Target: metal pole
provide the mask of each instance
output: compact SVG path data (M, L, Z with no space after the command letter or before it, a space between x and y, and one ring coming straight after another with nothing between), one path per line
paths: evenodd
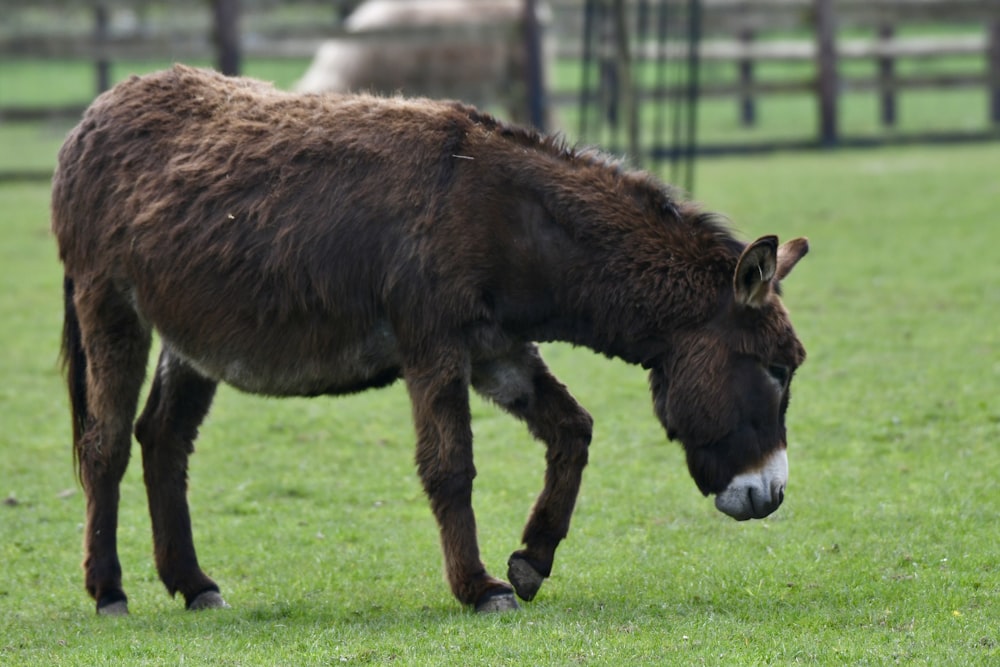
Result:
M525 0L523 21L524 27L524 45L526 52L525 67L526 65L525 77L527 90L528 118L530 123L540 131L544 132L546 128L546 107L543 59L542 56L543 42L542 28L538 20L537 7L537 0Z
M701 35L701 0L690 0L689 19L689 41L687 95L687 125L686 166L684 182L685 190L689 193L693 192L694 184L694 168L697 140L697 124L698 100L700 92L700 66L699 51Z
M667 115L669 107L667 57L668 21L668 4L665 0L661 0L657 18L657 45L655 75L655 96L657 112L654 118L653 141L658 153L664 146L664 135L667 122Z
M579 103L579 139L585 140L587 132L587 121L591 96L589 71L594 58L593 47L594 15L596 9L595 4L600 0L587 0L584 8L583 43L581 69L581 81Z

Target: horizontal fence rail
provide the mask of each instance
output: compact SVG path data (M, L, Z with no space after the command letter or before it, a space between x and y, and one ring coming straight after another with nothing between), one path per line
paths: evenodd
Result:
M643 0L625 0L625 49L612 49L602 56L610 63L624 56L632 69L663 59L676 63L695 56L701 67L732 67L733 77L701 81L696 92L706 99L732 99L743 124L752 127L758 115L757 101L775 95L808 95L816 99L817 133L813 138L747 145L736 142L697 145L700 154L876 144L885 141L906 143L1000 138L1000 0L702 0L699 6L700 39L694 48L681 36L659 44L650 30L641 41L635 31ZM0 59L9 62L20 60L77 60L93 63L98 74L95 92L109 85L109 63L125 61L195 60L223 63L226 48L235 50L230 59L238 68L239 58L308 59L324 39L379 41L438 40L456 36L456 28L406 27L358 33L345 30L341 20L358 0L242 0L238 2L195 0L4 0L4 19L0 24ZM895 127L899 95L907 91L977 89L986 91L985 129L968 132L959 127L904 136L892 131L884 137L852 137L841 132L840 99L844 93L864 92L878 95L881 126ZM549 0L545 28L552 43L551 53L558 61L577 62L583 57L584 0ZM39 106L6 100L0 87L0 123L77 118L86 102ZM632 95L636 105L664 104L684 94L687 85L669 81L651 84L631 75ZM557 111L579 105L579 91L565 84L549 89L544 97ZM458 28L462 39L488 39L513 26L484 24ZM798 63L802 69L778 81L760 77L758 69L771 63ZM219 29L219 5L238 6L242 12L227 36ZM949 58L981 63L956 71L921 68ZM667 12L682 12L690 0L667 0ZM670 155L671 146L648 145L650 156ZM851 63L874 63L869 72L857 73ZM911 26L934 26L933 34L910 30Z
M807 95L815 100L817 129L814 138L761 141L745 144L734 142L699 143L695 150L701 154L923 142L1000 140L1000 4L994 0L702 0L696 7L700 39L693 50L682 33L666 43L650 38L654 31L643 24L661 10L683 23L693 10L691 0L608 0L599 4L601 17L617 20L646 39L632 39L627 56L631 69L694 58L703 67L730 66L734 76L706 77L692 84L677 77L650 85L648 76L622 76L617 47L609 43L598 49L603 75L615 92L598 96L612 127L622 128L621 112L637 104L664 104L696 88L699 99L735 99L741 123L748 128L756 123L759 99L779 95ZM901 132L897 129L899 96L910 91L985 90L982 125L971 130L958 124L952 129ZM878 121L883 130L879 136L853 136L842 129L842 99L846 93L875 93L878 100ZM566 35L583 31L580 6L594 6L586 0L555 1L556 13L565 12L554 21L555 29ZM758 68L773 62L800 65L778 80L761 78ZM559 39L560 57L572 59L587 55L575 41ZM565 105L578 97L573 90L558 90L550 94L554 104ZM653 157L677 154L678 148L656 144L649 149ZM963 62L960 68L939 67L950 59ZM611 134L631 134L630 130L612 129ZM618 138L618 146L631 142Z

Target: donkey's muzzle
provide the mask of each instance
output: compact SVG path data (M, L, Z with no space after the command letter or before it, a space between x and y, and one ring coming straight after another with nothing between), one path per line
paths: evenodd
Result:
M735 476L727 488L716 496L715 503L717 509L737 520L758 519L768 516L780 506L784 498L784 492L788 477L788 467L786 450L782 448L772 453L760 469Z

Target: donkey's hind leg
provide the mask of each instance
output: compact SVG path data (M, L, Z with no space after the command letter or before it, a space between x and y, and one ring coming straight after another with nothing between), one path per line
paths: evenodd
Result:
M536 502L522 537L525 548L513 553L509 560L508 578L520 598L530 601L535 596L544 579L550 575L557 546L567 534L586 463L592 432L592 418L549 371L534 345L526 345L506 357L483 364L474 369L472 380L474 389L527 423L532 434L546 444L546 469L544 487Z
M120 483L128 464L131 444L131 427L136 411L139 391L144 378L151 337L150 330L140 319L124 294L110 284L96 281L83 288L77 288L74 300L82 334L82 344L86 360L86 424L76 445L76 454L80 478L86 497L86 525L84 539L84 564L86 589L95 600L98 613L112 615L128 614L127 599L122 587L122 573L117 551L117 531Z
M228 606L220 595L218 586L200 569L194 546L186 493L188 462L199 427L210 407L218 383L200 375L165 346L159 360L147 403L136 425L136 435L142 448L144 475L152 526L156 565L161 579L172 596L181 591L189 610Z

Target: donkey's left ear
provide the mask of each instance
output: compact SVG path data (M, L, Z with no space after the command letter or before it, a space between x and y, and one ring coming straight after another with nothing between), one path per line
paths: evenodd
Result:
M758 239L747 246L739 257L733 279L735 301L739 304L752 307L761 307L765 301L778 269L778 238L774 236L766 236Z
M779 247L777 251L777 265L776 280L781 281L790 273L792 269L803 256L806 255L809 249L808 239L804 237L800 237L786 242Z

